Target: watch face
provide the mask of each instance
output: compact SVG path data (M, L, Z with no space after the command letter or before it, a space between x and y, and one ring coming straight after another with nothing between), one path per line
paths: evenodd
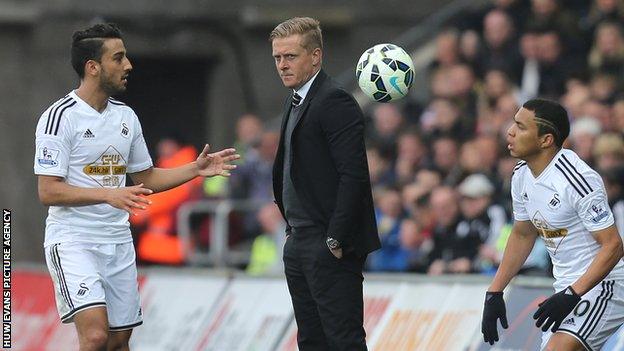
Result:
M327 241L328 247L331 249L335 249L339 247L340 245L340 244L337 240L332 238L328 238Z

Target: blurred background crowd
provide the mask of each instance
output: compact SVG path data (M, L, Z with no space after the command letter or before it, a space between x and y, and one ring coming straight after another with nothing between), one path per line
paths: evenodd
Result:
M416 272L434 275L458 273L493 274L501 259L513 220L511 215L510 178L517 160L507 154L505 136L513 116L524 101L536 97L556 99L568 110L572 130L566 145L602 175L620 233L624 232L624 24L624 2L618 0L568 1L548 0L494 0L487 8L463 13L453 17L435 39L435 57L415 78L417 89L400 103L368 105L364 110L367 119L366 146L382 249L369 256L365 266L368 271ZM230 179L199 180L154 197L154 206L133 221L140 263L181 264L185 263L185 249L176 234L176 211L183 204L203 199L249 200L260 205L249 211L232 212L229 217L228 245L248 252L248 263L238 265L254 275L281 271L281 253L285 224L273 202L271 172L279 138L279 121L249 113L237 118L235 145L243 157ZM172 135L160 141L154 158L160 167L172 167L194 159L198 151L179 135ZM539 239L521 273L550 275L550 265L545 248ZM194 250L211 246L211 216L195 216L192 222Z

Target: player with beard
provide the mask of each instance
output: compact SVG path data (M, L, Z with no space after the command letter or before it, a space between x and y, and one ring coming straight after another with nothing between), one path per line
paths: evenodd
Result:
M52 105L42 114L36 129L36 152L33 169L38 178L38 191L41 202L49 207L46 223L44 247L46 260L54 285L57 308L63 323L74 322L78 333L80 350L127 350L132 329L142 323L135 254L127 216L147 207L151 202L144 196L175 187L197 177L226 176L236 167L229 162L240 158L232 148L209 154L208 144L195 161L177 168L161 169L154 167L143 137L140 123L132 108L110 97L125 91L132 66L127 56L120 30L113 24L97 24L85 30L74 32L71 50L71 62L80 79L80 86ZM130 175L135 185L126 187L126 174Z

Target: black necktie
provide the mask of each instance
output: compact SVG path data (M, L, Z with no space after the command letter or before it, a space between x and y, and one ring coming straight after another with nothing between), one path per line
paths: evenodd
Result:
M292 105L293 107L297 107L301 102L302 99L300 95L299 95L295 92L293 92L292 101Z

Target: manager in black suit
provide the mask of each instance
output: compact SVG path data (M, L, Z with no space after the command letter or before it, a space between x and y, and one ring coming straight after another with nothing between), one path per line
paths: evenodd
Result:
M298 343L300 350L366 350L363 314L362 269L367 254L380 247L375 220L363 134L364 127L362 112L351 95L339 87L322 69L322 37L319 22L311 18L292 18L278 25L270 34L273 55L278 72L285 86L293 90L285 105L279 146L273 170L273 185L276 202L287 223L287 238L284 248L285 272L298 326Z

